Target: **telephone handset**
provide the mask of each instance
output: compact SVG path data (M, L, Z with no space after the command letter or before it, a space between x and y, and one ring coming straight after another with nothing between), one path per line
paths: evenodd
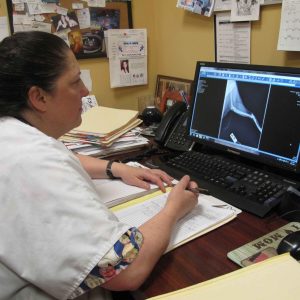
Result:
M162 145L170 149L180 151L186 151L191 150L194 143L188 139L187 134L187 127L186 129L187 123L188 113L186 105L184 102L176 102L168 109L159 126L156 131L155 137L154 139L157 143Z

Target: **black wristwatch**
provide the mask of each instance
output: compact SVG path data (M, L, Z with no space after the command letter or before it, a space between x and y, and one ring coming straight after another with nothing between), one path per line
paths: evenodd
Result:
M118 179L119 177L114 176L112 172L112 164L115 162L120 162L117 160L110 160L107 165L106 168L106 172L107 176L111 179Z

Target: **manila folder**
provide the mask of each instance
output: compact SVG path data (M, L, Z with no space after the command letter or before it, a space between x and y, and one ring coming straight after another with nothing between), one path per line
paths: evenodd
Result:
M120 130L121 130L132 122L135 121L138 115L138 112L134 110L119 109L100 106L95 106L83 114L82 115L82 122L80 126L74 129L74 131L93 133L100 136L104 136L113 134Z
M266 299L275 300L300 300L300 265L296 260L286 253L252 265L213 279L173 292L148 299L155 300L161 299L168 300L197 300L201 299L212 300L268 300Z

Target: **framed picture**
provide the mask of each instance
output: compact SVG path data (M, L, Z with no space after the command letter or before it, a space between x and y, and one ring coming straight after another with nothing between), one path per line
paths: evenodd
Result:
M40 30L55 34L65 40L78 59L102 57L106 57L105 31L109 29L125 29L132 28L132 24L131 1L106 1L106 7L96 7L88 6L93 1L59 0L50 0L46 2L27 1L23 3L11 0L7 0L8 14L11 32L14 33L19 31Z
M185 101L189 104L191 93L192 85L193 81L191 80L174 77L167 76L163 75L157 75L156 88L155 95L156 101L156 105L160 110L163 113L171 106L176 102L181 101Z

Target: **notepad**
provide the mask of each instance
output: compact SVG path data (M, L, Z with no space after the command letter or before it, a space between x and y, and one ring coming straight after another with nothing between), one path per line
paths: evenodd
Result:
M238 211L233 207L220 200L210 196L200 194L198 200L198 205L187 215L177 222L171 236L170 242L166 250L168 252L175 248L220 226L234 219ZM167 200L169 193L163 193L159 191L149 195L133 200L112 208L112 210L116 215L120 221L131 225L132 226L138 227L146 222L159 212L164 206ZM219 205L224 205L223 207L219 207Z
M300 273L300 264L288 254L284 254L275 257L263 262L255 264L250 266L204 282L190 287L166 294L150 298L147 300L158 300L162 299L167 300L197 300L201 299L210 300L270 300L300 300L300 287L299 283Z
M150 190L146 190L138 187L126 184L120 180L100 179L94 179L93 181L96 189L101 199L105 204L109 208L110 208L140 197L150 194L159 190L158 186L153 184L150 185Z

